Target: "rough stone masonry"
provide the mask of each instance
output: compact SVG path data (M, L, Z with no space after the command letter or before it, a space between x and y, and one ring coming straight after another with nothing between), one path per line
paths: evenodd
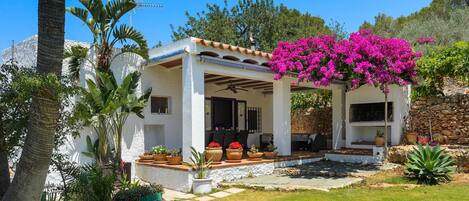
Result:
M469 144L469 95L461 94L454 94L456 95L421 98L413 102L410 110L411 126L418 134L430 134L430 120L431 122L432 135L439 134L450 144L458 144L465 145Z

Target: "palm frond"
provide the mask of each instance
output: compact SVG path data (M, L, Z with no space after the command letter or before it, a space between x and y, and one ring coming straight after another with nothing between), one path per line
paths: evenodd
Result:
M143 35L135 29L132 27L122 24L117 28L113 30L113 36L114 38L112 42L111 41L111 46L114 46L117 42L122 43L133 42L137 45L124 45L122 52L123 51L132 52L137 54L141 56L145 59L149 58L148 57L148 49L147 42Z
M89 13L90 12L86 10L81 8L75 7L70 7L66 9L68 10L67 11L78 18L84 23L85 23L94 36L96 36L98 32L95 26L96 26L96 24L93 18L88 18Z
M121 17L133 9L137 6L136 2L133 0L115 0L113 1L108 1L105 7L107 15L112 19L111 25L111 28L119 21Z
M78 80L80 75L80 68L87 55L88 49L79 45L75 46L72 46L72 47L65 50L64 55L65 58L69 58L68 62L68 66L69 74L74 80Z

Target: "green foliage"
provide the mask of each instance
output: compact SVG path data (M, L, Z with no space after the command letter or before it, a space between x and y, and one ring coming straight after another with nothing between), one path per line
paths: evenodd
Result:
M407 159L408 161L405 165L406 169L405 172L408 177L417 180L418 184L423 184L434 185L440 182L445 182L450 181L450 175L453 171L454 160L442 149L438 146L434 147L427 146L425 147L419 144L417 148L410 152Z
M173 149L168 151L169 155L173 157L180 156L181 156L181 150L179 149Z
M68 68L68 75L69 75L71 79L76 81L79 79L80 75L80 68L83 63L85 60L88 52L88 48L78 45L65 49L64 56L65 59L69 59L67 60Z
M148 185L144 186L140 185L136 185L131 187L119 190L116 194L113 199L113 201L141 201L143 197L156 194L159 193L163 193L163 187L160 185Z
M371 29L376 34L388 37L397 37L404 38L410 41L415 41L421 37L427 37L431 36L436 38L437 43L434 45L448 45L454 42L462 40L469 40L469 24L465 22L469 21L469 6L467 1L463 0L433 0L430 5L408 16L404 16L396 18L395 19L382 13L376 16L373 24L365 22L361 25L360 29ZM428 51L424 48L416 46L417 51L427 52Z
M9 62L1 65L0 72L0 148L0 152L6 152L10 155L14 154L16 149L20 147L27 132L27 128L30 110L29 106L31 101L33 91L29 87L30 78L33 74L33 70L29 68L23 68Z
M326 90L318 89L313 91L309 91L295 92L291 94L291 109L297 109L318 108L322 108L331 106L332 96L332 94L330 90Z
M96 139L93 144L90 136L86 136L86 143L87 147L86 151L83 151L82 154L86 156L95 160L98 160L99 158L99 139Z
M82 89L81 97L75 108L75 119L80 122L85 126L89 126L93 128L98 137L98 144L99 162L104 163L108 162L108 158L111 154L110 149L110 145L117 148L115 155L116 162L120 162L120 157L122 134L123 127L129 115L134 114L143 119L143 110L151 93L151 88L147 89L142 96L138 96L136 91L141 74L138 72L132 72L125 76L121 84L119 86L113 73L97 72L98 78L96 82L91 79L87 80L87 89ZM108 139L110 135L114 139Z
M277 147L270 143L265 149L264 151L271 152L273 152L277 150Z
M231 44L246 47L254 46L256 49L264 51L272 51L276 46L278 41L291 41L299 38L321 34L332 34L334 29L340 38L345 34L343 27L338 24L331 25L332 29L325 24L324 20L308 13L302 13L295 9L288 8L282 4L278 6L271 0L239 0L233 7L229 8L226 2L224 6L221 7L215 4L207 4L207 12L198 13L194 16L189 15L186 11L187 21L185 25L177 28L171 26L173 31L172 36L173 40L178 40L189 37L197 37Z
M432 95L442 94L443 82L443 78L450 77L463 82L467 86L469 86L469 42L460 41L450 46L437 48L429 54L421 58L418 62L418 72L423 80L422 86L418 87L413 97Z
M195 179L205 179L207 171L211 168L212 160L210 159L207 160L204 153L200 152L199 152L193 147L191 147L191 154L192 154L190 159L191 161L190 165L192 169L196 172Z
M100 0L83 0L79 2L86 8L74 7L67 8L67 11L81 20L86 25L93 35L93 45L97 53L97 62L94 66L105 72L109 72L112 61L120 55L126 53L134 53L146 59L148 58L148 50L147 43L143 35L134 28L120 22L121 18L137 6L136 2L133 0L108 0L105 4ZM115 55L113 52L119 43L121 45Z
M114 175L105 175L99 167L95 166L87 166L83 167L81 172L70 185L70 190L69 194L70 196L70 200L77 201L87 200L88 201L111 201L113 189L114 189L114 183L116 179Z
M168 150L167 149L164 145L159 145L157 146L156 146L152 148L152 152L156 154L167 154Z

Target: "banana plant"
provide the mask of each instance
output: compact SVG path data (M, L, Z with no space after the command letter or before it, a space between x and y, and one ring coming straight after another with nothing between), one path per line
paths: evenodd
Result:
M136 90L138 86L138 82L142 74L138 72L132 72L125 77L121 85L120 84L116 90L115 88L116 101L120 107L114 113L112 119L112 125L114 137L114 142L116 149L116 159L118 162L122 161L121 154L122 156L122 142L123 128L130 114L134 114L138 117L144 119L143 110L151 94L152 88L146 89L141 96L138 96Z
M109 149L109 138L112 129L109 123L109 119L112 118L113 113L119 108L119 104L115 100L116 89L118 85L113 76L106 73L98 72L98 79L97 83L89 78L87 81L87 89L83 89L79 100L75 108L75 117L82 122L84 126L92 127L98 138L98 150L99 154L98 161L102 164L107 164L109 161L110 150Z
M95 48L97 62L95 66L100 70L104 72L109 72L112 61L117 57L125 53L131 53L136 54L147 60L148 58L148 49L147 42L142 34L132 27L119 22L122 17L136 7L137 3L133 0L108 0L105 4L100 0L80 0L80 2L85 8L75 7L70 7L66 10L81 20L86 25L93 35L93 42L92 47Z

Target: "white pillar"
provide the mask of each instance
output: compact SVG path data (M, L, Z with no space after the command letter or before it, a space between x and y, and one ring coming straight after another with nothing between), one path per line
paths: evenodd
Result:
M286 156L291 155L291 118L290 85L290 79L285 77L280 80L274 81L273 84L273 129L274 145L278 148L277 150L281 156Z
M345 145L345 139L344 141L345 131L345 91L344 86L334 86L332 89L332 142L332 149L339 149Z
M196 59L190 54L183 55L182 80L182 127L182 154L184 162L190 162L191 151L191 147L194 147L197 151L202 152L204 151L204 141L205 137L204 124L204 73L203 68L197 64Z

